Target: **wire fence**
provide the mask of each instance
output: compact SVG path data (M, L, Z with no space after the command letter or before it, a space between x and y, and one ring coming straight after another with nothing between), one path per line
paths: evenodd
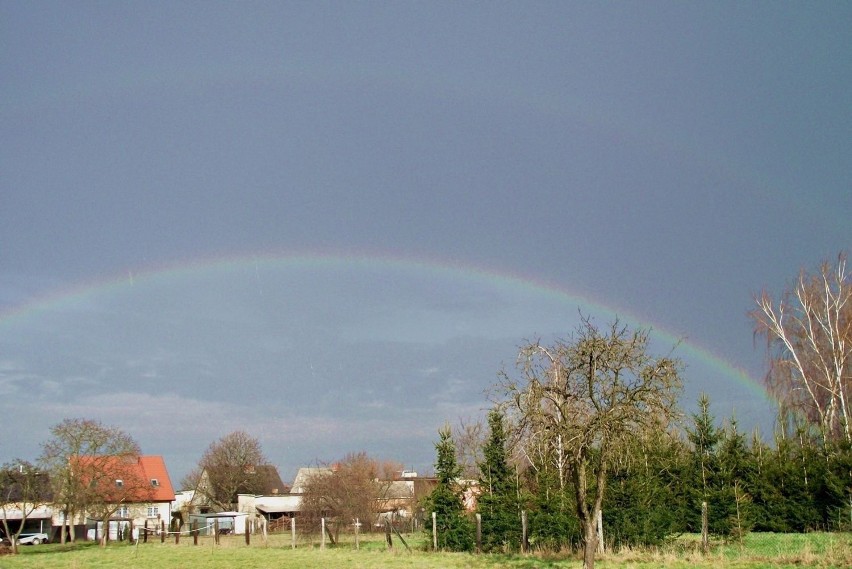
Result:
M410 542L426 542L419 530L413 533L409 532L411 524L392 524L388 521L383 525L362 522L358 519L347 521L331 518L287 518L271 521L258 517L253 517L238 525L229 520L220 524L218 519L204 524L191 523L169 528L161 521L155 525L128 525L118 531L119 541L126 541L137 547L149 543L170 543L176 545L211 545L228 547L257 545L271 547L312 548L340 547L359 549L363 546L373 548L398 547L410 549Z

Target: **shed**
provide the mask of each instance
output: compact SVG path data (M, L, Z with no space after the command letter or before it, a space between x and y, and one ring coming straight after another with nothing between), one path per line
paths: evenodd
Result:
M204 514L194 514L190 515L190 523L196 523L201 533L205 535L213 535L217 521L220 534L224 533L245 534L246 526L246 521L249 514L243 512L229 511Z

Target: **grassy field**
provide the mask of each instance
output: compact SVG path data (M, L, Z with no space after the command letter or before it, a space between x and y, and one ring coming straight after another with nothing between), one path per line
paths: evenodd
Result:
M408 551L395 539L395 550L389 552L379 536L364 539L357 551L351 541L323 549L317 544L303 543L294 550L290 548L289 536L272 536L265 545L259 537L249 546L239 537L224 537L218 546L209 538L203 538L196 547L189 538L180 543L112 544L105 549L90 543L23 547L20 555L0 557L1 569L147 569L151 567L229 569L235 567L242 569L313 569L400 569L404 568L451 569L503 568L508 569L576 568L581 566L580 558L570 553L538 553L527 555L481 555L425 552L419 536L412 536L409 542L413 551ZM706 557L697 553L697 537L685 536L658 550L621 551L600 556L595 566L606 569L649 568L723 568L803 567L852 568L852 536L845 534L812 533L808 534L748 534L743 546L716 544Z

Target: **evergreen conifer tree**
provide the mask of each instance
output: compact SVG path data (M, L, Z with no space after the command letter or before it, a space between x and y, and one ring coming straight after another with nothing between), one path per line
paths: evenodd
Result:
M751 494L754 484L754 473L757 467L753 456L746 444L744 435L740 433L736 420L732 418L727 429L723 430L723 436L718 454L719 464L719 480L718 495L720 499L717 509L721 515L716 516L717 525L716 532L726 537L741 540L753 525L752 519Z
M710 401L708 396L702 392L698 401L699 412L692 415L692 428L687 428L687 437L692 446L692 454L689 467L689 490L685 515L686 530L697 533L701 531L701 520L702 502L707 502L710 531L717 534L721 529L719 521L721 517L719 482L718 446L722 438L722 431L715 424L715 420L710 411Z
M775 482L774 477L777 452L761 439L759 431L755 430L752 435L751 448L754 469L752 475L750 493L752 498L751 511L754 531L767 532L786 532L786 526L783 520L779 520L779 513L783 507L780 488Z
M489 435L483 450L484 459L480 466L479 493L477 508L482 520L482 547L484 551L515 550L519 548L521 537L519 493L515 476L508 463L506 447L507 443L503 414L494 408L488 415Z
M609 483L607 498L604 503L603 512L604 535L606 542L615 546L660 545L670 536L681 530L681 516L685 508L682 503L683 479L682 467L685 463L686 448L683 439L664 432L656 432L631 448Z
M431 536L432 528L432 513L436 513L438 545L439 549L458 551L471 551L474 541L473 528L470 518L466 515L463 498L464 489L459 482L461 471L457 461L455 444L452 438L451 429L447 426L439 431L439 441L435 445L437 456L435 466L436 470L437 484L428 500L427 516L427 528Z
M553 468L550 460L536 461L523 477L522 491L526 493L528 502L531 506L528 518L528 535L531 545L547 549L555 550L579 547L582 533L575 511L575 502L572 489L561 486L558 475Z

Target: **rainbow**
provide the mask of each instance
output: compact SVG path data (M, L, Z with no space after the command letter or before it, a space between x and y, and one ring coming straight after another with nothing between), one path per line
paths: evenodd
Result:
M224 271L256 271L262 268L284 268L296 271L317 271L344 268L377 271L403 270L417 272L454 281L469 281L480 284L494 286L579 308L585 313L605 315L609 318L616 316L630 326L652 328L654 340L677 346L676 355L688 362L698 363L743 387L753 395L769 402L774 402L759 381L749 375L746 371L709 350L635 314L568 290L556 283L525 275L443 259L400 257L385 253L362 253L316 252L304 253L262 252L200 258L146 267L83 282L70 287L31 298L20 304L0 310L0 330L48 312L83 303L100 295L153 281L168 281Z

